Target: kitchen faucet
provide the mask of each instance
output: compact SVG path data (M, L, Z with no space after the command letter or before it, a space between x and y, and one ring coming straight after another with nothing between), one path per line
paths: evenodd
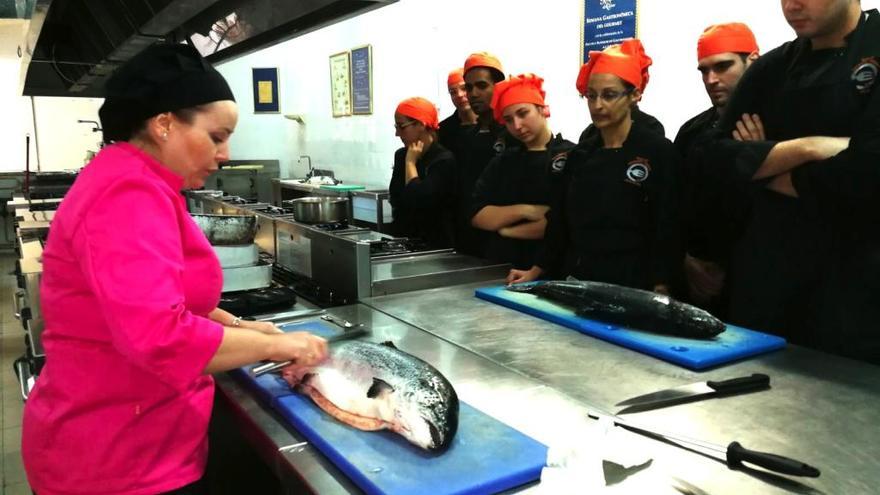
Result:
M93 129L92 127L92 132L101 132L102 130L99 123L97 121L89 120L80 120L77 120L77 123L89 123L94 124Z
M302 163L301 162L303 158L307 159L308 165L308 172L306 176L306 179L311 178L313 174L313 171L311 159L309 155L301 155L300 157L299 155L298 163Z

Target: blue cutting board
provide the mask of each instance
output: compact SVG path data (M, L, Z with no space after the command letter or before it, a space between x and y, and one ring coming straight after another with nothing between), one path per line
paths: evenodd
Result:
M368 494L403 495L488 494L500 492L539 479L547 456L547 447L533 439L464 403L460 403L459 428L448 450L440 454L431 454L409 443L401 436L388 431L365 432L342 424L322 411L308 398L297 394L279 398L275 407L301 433Z
M430 454L406 441L403 437L389 431L365 432L340 423L322 411L308 398L293 392L285 381L273 373L254 378L250 373L251 365L237 369L234 373L255 392L260 399L276 410L363 490L370 494L404 495L409 494L479 494L494 493L538 480L546 461L547 447L526 435L460 401L459 429L449 449L441 454ZM320 320L282 325L283 331L308 331L326 337L341 332L336 326Z
M783 348L787 342L783 338L727 324L727 330L712 339L702 340L667 336L620 327L577 316L574 311L531 294L509 291L503 286L476 289L476 297L529 314L554 323L560 324L581 332L667 361L694 370L700 370Z

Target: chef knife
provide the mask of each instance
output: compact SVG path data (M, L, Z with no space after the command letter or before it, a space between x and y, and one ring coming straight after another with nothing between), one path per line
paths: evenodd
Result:
M701 399L735 394L769 388L769 375L755 373L749 376L717 381L710 380L703 382L698 382L642 395L617 403L616 406L626 406L616 414L639 412Z
M701 451L709 456L722 461L730 468L740 467L744 462L762 467L775 472L797 476L820 477L819 469L797 460L775 454L756 451L745 448L736 440L725 446L690 438L680 435L640 426L622 418L589 410L587 416L594 419L608 418L617 426L641 435L667 442L687 449ZM719 456L725 456L721 460Z
M368 332L365 326L357 326L357 327L329 337L326 340L328 344L345 340L354 339L366 335ZM251 369L251 374L256 377L260 376L264 374L279 370L290 365L295 361L287 360L289 361L275 362L269 362L264 364L258 365Z

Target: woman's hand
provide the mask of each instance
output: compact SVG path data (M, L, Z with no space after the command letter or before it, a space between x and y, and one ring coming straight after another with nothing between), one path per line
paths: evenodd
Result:
M284 332L274 324L270 322L256 321L248 321L242 320L240 324L239 328L242 328L259 331L259 332L267 334L275 334L282 333Z
M318 364L326 359L328 350L326 340L307 332L294 332L282 333L272 337L274 338L272 354L269 359L273 361L285 361L290 360L295 362L297 366L313 366Z
M534 266L528 270L523 270L511 269L507 277L506 281L508 285L519 283L529 282L535 280L543 273L543 269L538 266Z
M405 161L414 165L416 164L423 154L425 149L425 144L421 140L417 140L409 145L406 152Z

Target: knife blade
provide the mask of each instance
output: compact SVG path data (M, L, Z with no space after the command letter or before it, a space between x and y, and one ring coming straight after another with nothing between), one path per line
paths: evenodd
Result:
M365 326L358 326L354 328L326 338L327 343L330 344L341 341L354 339L365 335L369 332ZM278 362L270 362L255 366L251 370L251 375L257 377L267 373L273 372L281 369L295 362L291 360Z
M638 396L623 401L616 404L617 407L625 407L616 414L639 412L706 398L729 395L769 388L770 380L768 375L757 373L749 376L717 381L712 380L684 385Z

